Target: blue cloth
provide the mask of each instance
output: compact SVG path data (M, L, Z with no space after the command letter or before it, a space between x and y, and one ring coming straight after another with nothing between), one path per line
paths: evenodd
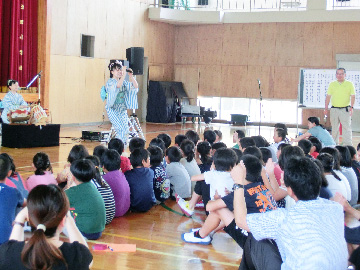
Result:
M27 105L27 104L21 95L17 93L8 92L4 97L4 98L2 101L2 102L4 109L1 116L3 123L9 123L9 121L7 117L9 110L15 110L19 108L19 107L23 105Z
M281 269L309 269L326 270L330 269L335 270L342 270L347 268L347 261L348 253L344 235L344 220L343 207L339 204L326 199L318 198L318 199L306 201L299 201L292 207L288 209L279 209L259 214L251 214L247 215L247 224L256 241L269 238L275 240L278 246L283 262Z
M129 183L130 191L130 210L138 212L145 212L151 209L152 206L156 203L153 186L154 171L149 168L140 167L142 168L135 168L125 173L125 177Z
M311 135L319 139L324 146L335 146L336 144L334 140L328 131L320 126L315 126L308 130L308 131Z
M0 244L1 244L9 240L10 235L12 230L12 223L15 219L16 208L23 205L24 199L20 192L16 189L8 186L3 183L0 183L0 221L1 219L0 226Z

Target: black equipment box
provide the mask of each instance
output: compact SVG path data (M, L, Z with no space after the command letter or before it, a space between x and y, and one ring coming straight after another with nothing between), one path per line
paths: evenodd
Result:
M83 130L82 133L82 138L83 140L98 141L107 141L108 138L110 134L110 131L93 131Z

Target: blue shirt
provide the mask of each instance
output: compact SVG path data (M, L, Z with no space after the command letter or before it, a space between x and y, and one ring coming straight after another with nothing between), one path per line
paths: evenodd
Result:
M308 130L308 131L311 135L319 139L323 145L324 146L335 146L336 144L329 132L325 129L320 126L315 126Z
M143 212L150 210L152 206L156 203L153 186L154 171L149 168L142 167L140 168L135 168L125 173L125 177L129 183L130 191L130 208L132 211Z
M8 186L3 183L0 183L0 221L1 219L0 226L0 244L1 244L9 240L10 235L12 230L12 223L15 219L15 214L16 208L23 205L24 199L20 192L16 189Z
M343 208L340 204L321 198L315 200L303 201L299 201L292 207L288 209L279 209L259 214L251 214L247 215L247 224L256 240L267 239L265 238L275 239L279 249L283 263L280 269L293 269L342 270L347 268L347 261L348 253L346 243L344 237L344 219Z

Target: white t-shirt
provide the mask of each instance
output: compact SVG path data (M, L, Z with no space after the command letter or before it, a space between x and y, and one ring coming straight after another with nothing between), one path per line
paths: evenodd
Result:
M331 192L333 196L334 196L336 192L337 192L341 193L349 202L351 199L351 192L349 183L347 179L340 171L334 170L341 180L342 181L340 181L333 176L332 174L326 175L326 178L328 182L328 188Z
M234 182L230 174L230 172L212 170L204 173L205 182L210 185L210 196L212 200L214 199L215 191L217 190L218 195L222 197L228 195L225 193L225 189L226 189L231 192Z

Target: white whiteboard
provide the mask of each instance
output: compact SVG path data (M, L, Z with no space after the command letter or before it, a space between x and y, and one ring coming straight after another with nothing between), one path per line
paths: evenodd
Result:
M301 69L300 72L299 95L299 104L301 107L320 108L324 108L326 95L330 82L335 81L336 79L336 69ZM360 109L360 71L346 71L346 80L350 81L354 84L356 96L354 107L356 109Z

